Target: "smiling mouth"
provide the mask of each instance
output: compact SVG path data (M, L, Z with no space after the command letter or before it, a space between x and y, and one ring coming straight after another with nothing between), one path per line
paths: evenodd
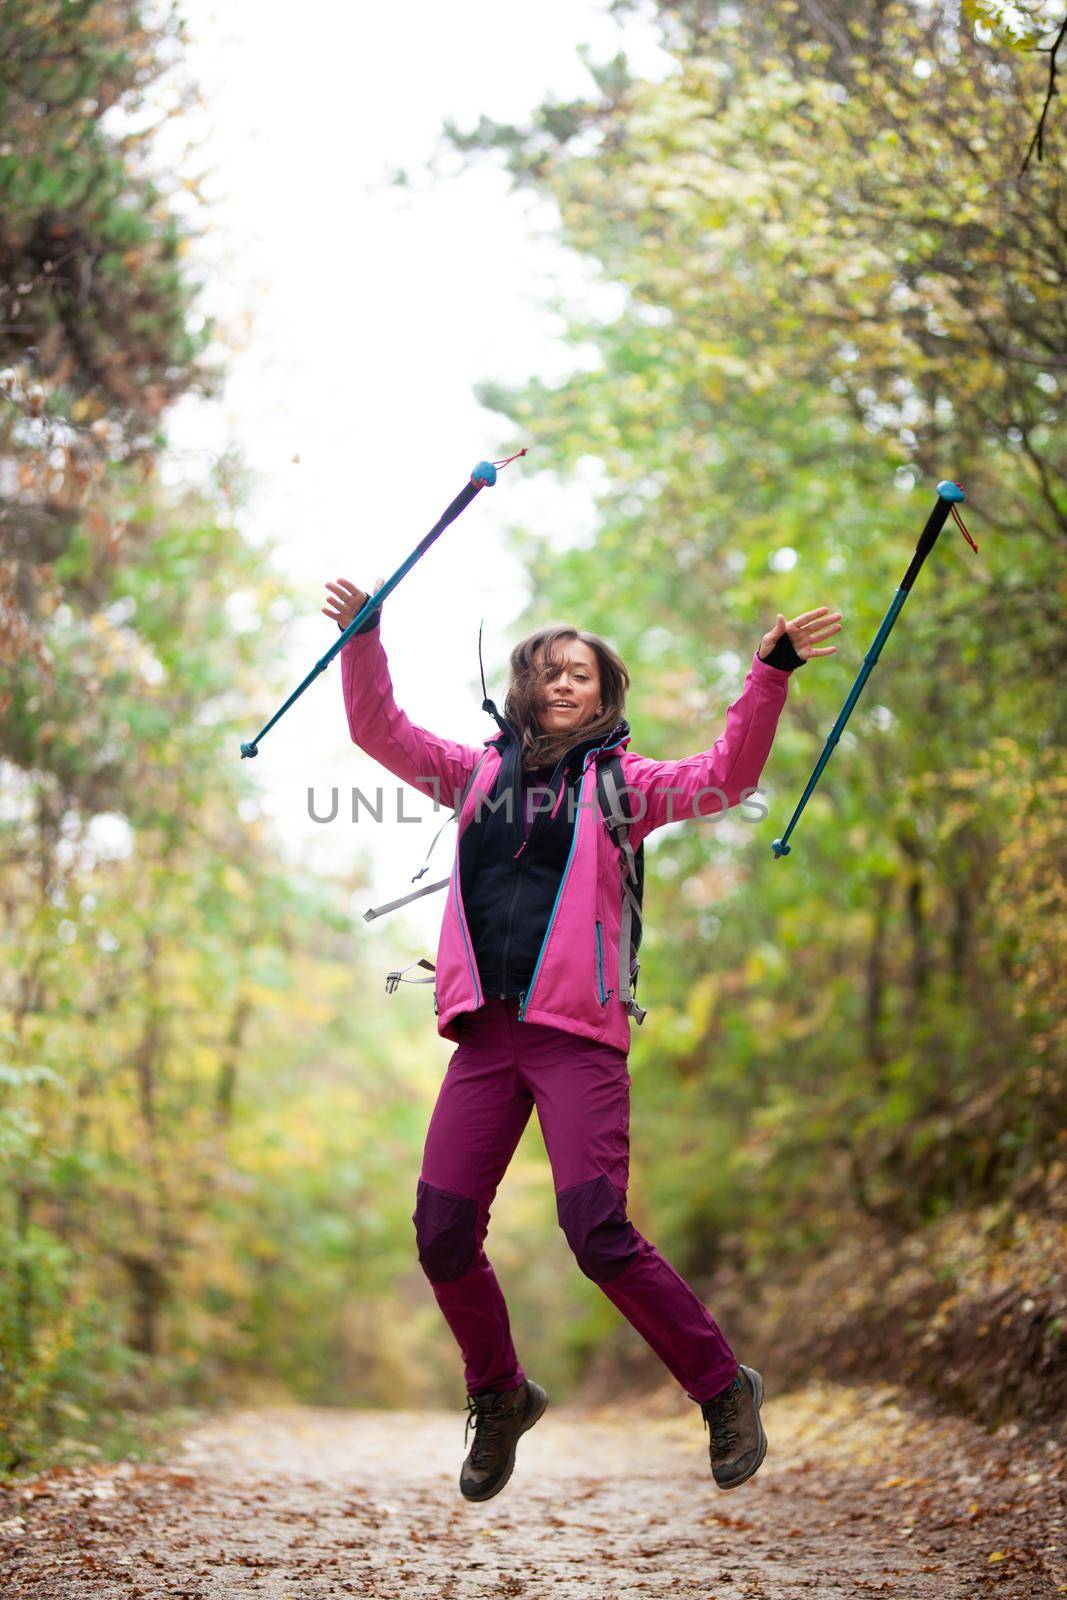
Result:
M556 709L576 709L576 704L568 702L552 702L549 708Z

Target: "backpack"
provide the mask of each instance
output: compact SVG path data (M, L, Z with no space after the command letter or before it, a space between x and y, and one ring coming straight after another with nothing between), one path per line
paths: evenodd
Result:
M643 840L635 852L628 842L629 824L633 819L632 796L626 793L620 756L617 751L597 766L597 794L607 827L620 852L622 903L622 918L620 927L618 992L629 1014L640 1024L648 1011L636 1003L636 986L640 965L636 957L641 942L644 871ZM423 957L405 968L389 973L386 978L386 993L394 993L400 981L425 984L435 982L435 965ZM364 920L370 921L420 897L444 888L449 882L448 876L399 898L364 912ZM458 819L468 792L484 757L484 753L468 778L455 810L433 837L423 865L410 881L415 882L428 870L429 857L444 827L451 821ZM414 967L422 967L430 973L429 977L407 978L403 975Z

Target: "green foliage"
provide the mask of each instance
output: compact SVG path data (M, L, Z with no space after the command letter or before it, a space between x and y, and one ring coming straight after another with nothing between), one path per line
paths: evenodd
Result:
M0 1012L0 1471L58 1455L138 1448L159 1416L262 1379L323 1399L344 1382L365 1398L383 1397L395 1376L383 1322L353 1327L353 1307L396 1306L395 1279L414 1255L408 1188L386 1180L419 1164L418 1089L391 1063L411 1058L400 1014L351 1007L363 978L350 898L363 880L348 866L324 882L291 863L262 809L237 745L279 702L284 686L263 642L295 613L264 548L247 545L234 517L245 474L231 453L220 458L210 492L165 493L154 471L165 410L180 394L211 382L201 358L211 335L184 269L190 179L151 176L149 89L181 48L182 28L173 11L115 0L0 7L0 631L0 761L3 767L0 868L4 900Z
M262 634L235 626L228 602L239 591L259 616L287 617L292 601L231 523L189 497L171 505L157 491L139 499L111 586L92 615L57 615L47 635L52 678L26 663L12 690L0 852L6 903L0 1053L0 1253L12 1265L0 1288L0 1470L31 1461L45 1448L91 1454L101 1436L125 1449L135 1417L179 1403L212 1401L253 1381L288 1386L292 1394L325 1402L343 1382L364 1399L382 1398L396 1380L388 1352L388 1317L400 1318L395 1285L414 1257L410 1209L423 1127L413 1108L428 1090L392 1063L417 1059L398 1012L350 1004L373 980L361 967L350 899L362 882L359 870L339 870L327 884L284 862L236 748L281 696L282 682L264 672ZM382 1324L350 1326L355 1308L382 1304Z
M148 423L196 378L193 362L207 343L208 328L194 329L189 309L194 287L185 282L180 262L188 239L161 187L143 167L152 127L122 129L123 120L144 105L147 90L169 65L183 30L173 8L147 7L133 0L90 0L78 6L59 0L6 6L0 24L0 203L5 219L0 241L1 310L0 363L24 361L29 350L41 380L54 386L49 408L71 409L74 422L115 410L132 426Z
M0 668L10 668L32 651L46 674L50 667L42 642L43 619L65 601L89 598L103 569L114 563L124 530L121 498L109 494L110 477L119 463L149 472L162 439L161 420L167 407L187 391L210 392L217 378L205 355L215 330L194 306L198 285L189 278L184 256L194 231L189 206L197 191L194 179L153 175L150 146L159 122L182 110L191 92L176 79L161 99L150 98L157 81L173 65L182 41L182 23L171 6L146 6L138 0L40 0L4 6L0 15L0 503ZM0 711L6 707L6 687L0 679Z
M995 37L997 45L1018 51L1030 50L1061 23L1062 16L1052 22L1050 6L1042 3L1019 4L1017 0L962 0L961 9L963 17L985 31L987 36Z

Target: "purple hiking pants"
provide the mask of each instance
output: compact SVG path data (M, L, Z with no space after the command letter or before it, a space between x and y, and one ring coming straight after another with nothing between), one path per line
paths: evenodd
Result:
M463 1355L467 1392L518 1387L525 1375L512 1342L505 1300L483 1247L493 1199L535 1104L553 1173L558 1219L579 1266L640 1333L692 1399L702 1401L721 1391L737 1375L738 1362L716 1322L688 1284L627 1219L630 1076L624 1051L553 1027L517 1020L517 998L494 998L463 1017L463 1035L451 1058L428 1126L414 1217L420 1263Z

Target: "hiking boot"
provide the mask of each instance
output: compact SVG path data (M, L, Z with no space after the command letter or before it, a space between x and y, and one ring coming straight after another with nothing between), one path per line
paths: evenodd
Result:
M709 1453L713 1476L720 1489L731 1489L745 1482L755 1474L765 1457L768 1441L759 1414L763 1396L762 1376L754 1369L740 1364L736 1377L726 1389L701 1403L701 1410L710 1434Z
M467 1500L482 1501L495 1496L505 1485L513 1472L518 1437L534 1425L544 1412L548 1402L547 1392L527 1378L522 1385L512 1391L491 1391L467 1397L468 1414L464 1440L473 1421L475 1425L475 1437L462 1468L459 1480L461 1492Z

